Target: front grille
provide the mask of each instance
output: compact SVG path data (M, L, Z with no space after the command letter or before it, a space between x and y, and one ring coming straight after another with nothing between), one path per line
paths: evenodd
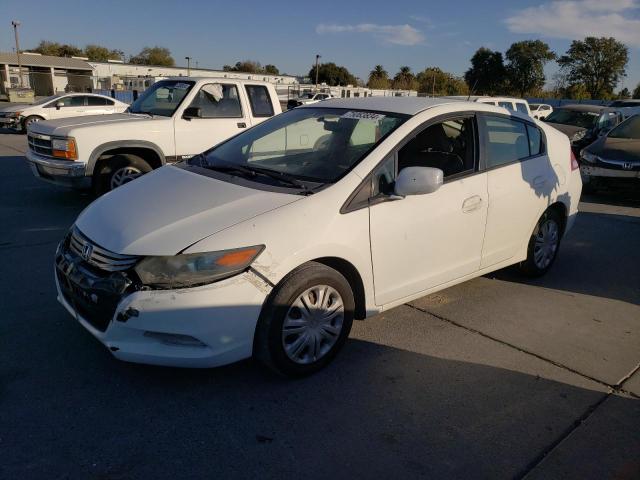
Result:
M52 156L52 144L51 137L45 135L35 134L29 133L27 137L29 149L38 154L46 156Z
M140 257L131 255L118 254L110 251L99 246L93 242L84 235L78 229L74 227L69 238L69 247L74 253L85 260L88 264L101 270L109 272L124 271L129 269L135 265Z

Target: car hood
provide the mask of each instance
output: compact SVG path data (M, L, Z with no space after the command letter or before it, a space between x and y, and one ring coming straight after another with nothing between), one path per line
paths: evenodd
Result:
M113 114L107 114L83 116L62 118L58 119L38 122L31 127L32 132L43 134L55 134L59 135L66 134L69 130L81 127L92 127L97 125L106 126L118 124L135 123L138 129L140 122L152 122L156 120L167 120L167 117L150 117L147 115L123 113L115 113Z
M111 192L90 204L79 216L75 224L81 232L98 245L116 253L135 255L174 255L202 239L237 224L304 198L296 195L259 190L237 185L205 176L175 166L165 166Z
M586 130L585 128L576 126L561 124L550 122L545 122L545 124L552 126L566 135L571 139L575 133Z
M16 105L13 105L2 108L0 108L0 113L8 113L18 111L22 111L28 108L32 107L32 105L28 104L20 104Z
M613 160L636 163L640 163L640 139L632 139L601 137L588 148L589 152L598 156L606 160Z

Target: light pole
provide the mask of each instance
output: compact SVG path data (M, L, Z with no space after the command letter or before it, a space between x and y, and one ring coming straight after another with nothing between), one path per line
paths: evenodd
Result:
M319 64L319 60L321 57L321 55L317 54L316 55L316 59L315 66L316 64L315 71L315 80L316 87L315 89L317 93L318 88L318 84Z
M21 65L20 50L19 43L18 28L16 28L22 24L18 21L14 20L11 22L14 29L15 40L18 65L19 73L19 84L22 89L23 86L22 69Z
M186 56L185 58L187 61L187 67L188 73L187 71L187 76L190 76L190 62L191 58L190 56Z

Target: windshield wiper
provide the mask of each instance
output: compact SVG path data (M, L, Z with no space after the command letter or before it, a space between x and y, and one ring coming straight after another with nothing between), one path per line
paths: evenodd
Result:
M298 180L293 176L282 172L278 172L274 170L259 167L228 163L204 164L201 161L199 166L205 168L215 170L241 173L244 176L248 176L253 177L257 175L263 175L274 179L282 183L302 189L307 194L312 194L313 192L302 182Z

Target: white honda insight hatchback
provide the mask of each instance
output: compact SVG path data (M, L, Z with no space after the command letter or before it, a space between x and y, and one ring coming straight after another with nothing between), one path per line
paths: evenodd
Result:
M329 100L278 115L185 162L161 168L102 197L85 209L57 249L55 264L58 299L75 318L121 360L171 366L214 367L254 356L279 372L293 376L311 373L326 365L344 345L354 319L362 319L427 294L515 263L529 275L543 275L555 261L561 239L575 221L581 189L580 172L565 135L527 116L495 106L448 100L373 97Z

